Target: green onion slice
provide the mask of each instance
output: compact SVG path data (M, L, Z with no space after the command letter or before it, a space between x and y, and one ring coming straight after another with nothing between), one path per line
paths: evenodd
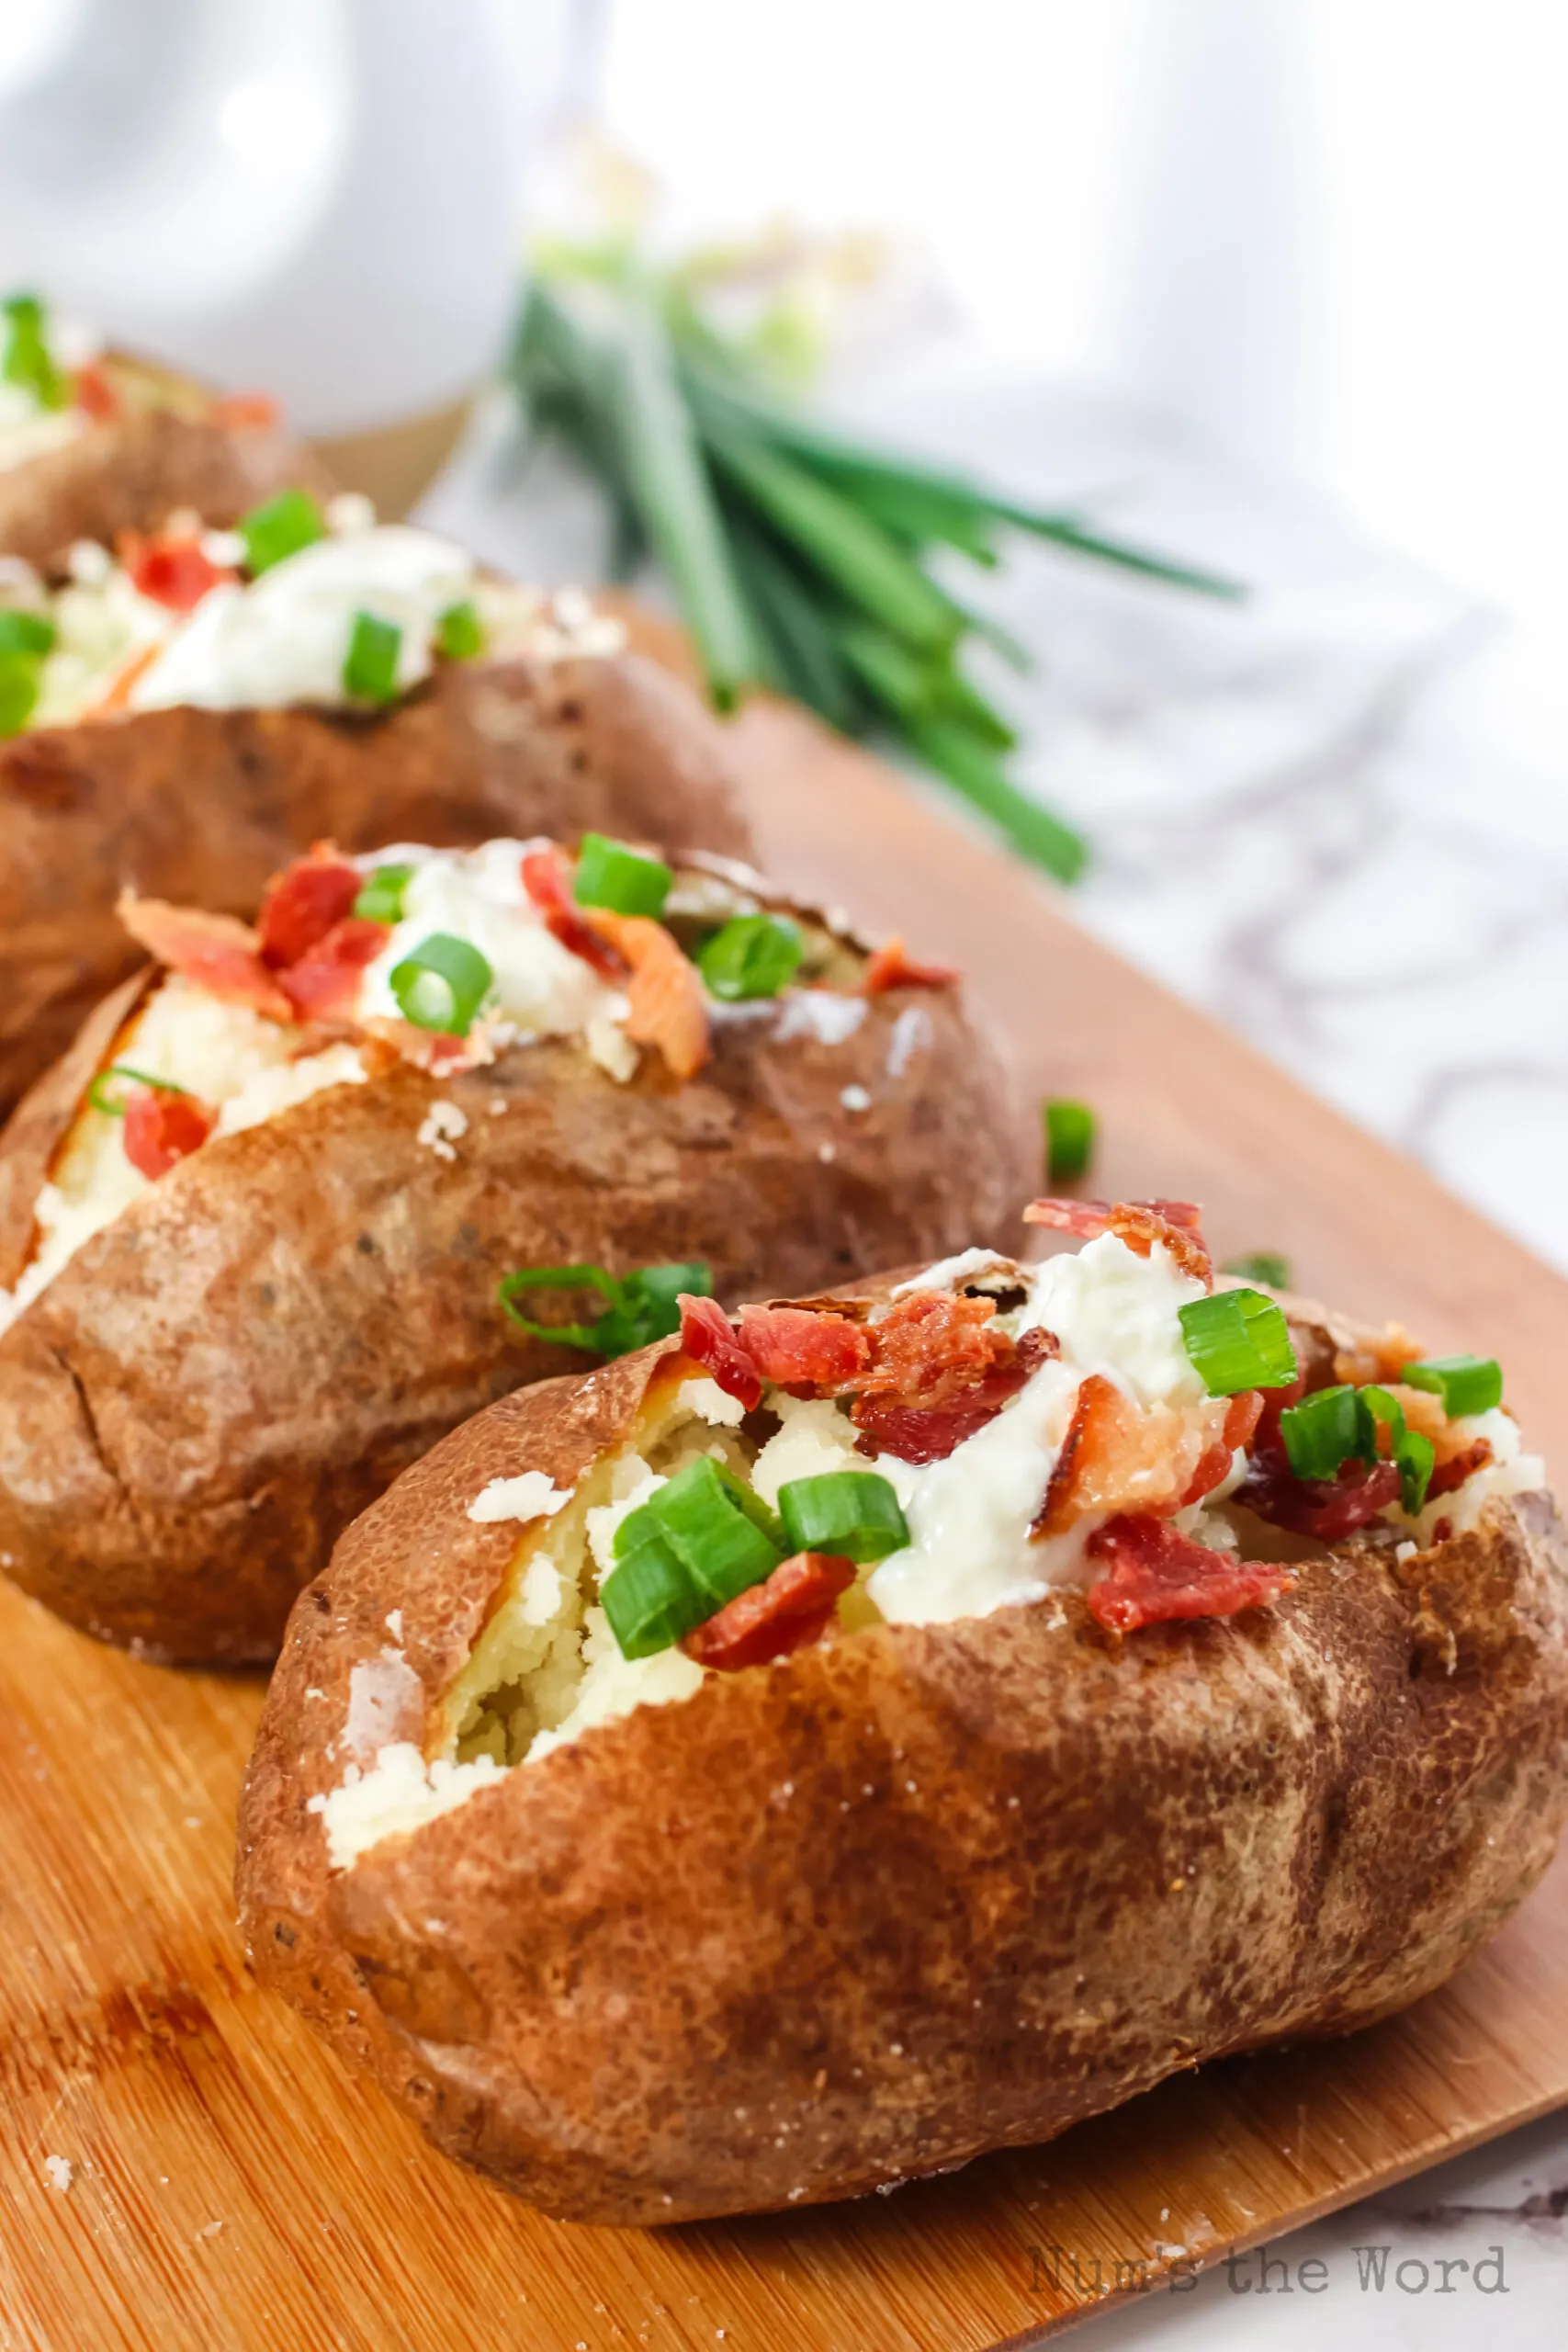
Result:
M671 1647L713 1612L696 1589L679 1558L651 1522L638 1530L637 1523L646 1519L646 1508L629 1515L615 1533L616 1565L601 1586L599 1599L623 1657L631 1660L653 1655ZM637 1530L628 1540L627 1530Z
M1048 1181L1054 1184L1075 1181L1084 1175L1094 1153L1097 1132L1096 1114L1086 1103L1065 1098L1047 1099L1043 1106Z
M17 653L0 654L0 739L17 734L26 729L38 701L39 691L39 664L34 657Z
M438 618L434 641L440 653L450 660L468 660L481 653L485 643L485 634L477 605L471 599L464 599L446 608Z
M804 941L798 926L791 921L766 913L734 917L705 943L696 958L700 975L710 995L726 1002L774 997L790 983L803 957Z
M415 1026L465 1037L493 983L493 969L485 956L468 942L449 933L436 933L394 967L388 983L404 1018Z
M367 876L354 903L352 912L355 917L377 922L394 926L402 920L404 896L416 870L412 864L389 864L374 869Z
M1435 1463L1435 1449L1424 1434L1407 1428L1401 1407L1386 1389L1374 1385L1359 1389L1343 1385L1314 1393L1280 1414L1280 1430L1290 1465L1296 1476L1314 1480L1333 1479L1345 1461L1359 1460L1371 1465L1382 1458L1378 1440L1380 1423L1390 1430L1389 1457L1400 1474L1402 1509L1414 1518L1423 1506Z
M112 1118L121 1118L126 1114L127 1104L122 1096L111 1091L110 1081L116 1080L141 1085L157 1092L185 1096L190 1091L166 1079L155 1077L127 1065L116 1064L96 1075L87 1089L87 1101L93 1108Z
M1225 1273L1265 1284L1273 1289L1289 1289L1291 1285L1291 1267L1289 1260L1279 1252L1260 1250L1244 1254L1224 1263L1222 1270Z
M1285 1316L1276 1302L1257 1290L1243 1288L1215 1293L1183 1306L1178 1310L1187 1352L1211 1396L1228 1396L1248 1389L1289 1386L1298 1377L1298 1366Z
M326 521L316 500L301 489L283 491L244 514L237 526L245 547L245 567L254 578L273 566L326 536Z
M0 655L20 655L38 658L47 656L56 643L57 627L50 616L31 610L8 609L0 611Z
M1455 1419L1483 1413L1502 1404L1503 1377L1498 1361L1462 1354L1445 1359L1426 1359L1405 1365L1400 1376L1404 1384L1439 1396L1446 1414Z
M876 1473L837 1472L788 1482L781 1487L777 1502L789 1550L827 1552L860 1564L879 1560L909 1544L909 1531L893 1487Z
M712 1458L704 1454L679 1472L643 1506L705 1600L705 1617L770 1575L784 1555L783 1545L739 1504L733 1481L723 1481ZM634 1527L641 1511L632 1514L623 1527Z
M355 612L342 674L344 693L356 699L382 705L394 701L399 695L398 666L402 637L401 627L365 609Z
M589 832L582 837L574 882L574 898L579 905L602 908L623 914L660 917L674 878L672 869L660 861L644 856L598 833Z
M0 309L8 324L4 357L0 364L0 378L25 390L46 410L64 409L70 400L69 381L55 361L48 343L43 305L36 295L21 294L6 299Z
M529 1337L593 1351L607 1359L618 1357L674 1333L680 1327L679 1295L712 1295L712 1269L701 1261L648 1266L617 1278L594 1265L522 1269L505 1277L499 1286L499 1301L510 1319ZM523 1314L513 1302L518 1296L536 1290L596 1291L608 1302L606 1312L592 1323L540 1323Z

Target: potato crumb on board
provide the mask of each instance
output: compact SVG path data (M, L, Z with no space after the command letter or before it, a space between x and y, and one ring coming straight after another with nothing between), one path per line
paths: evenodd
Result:
M73 2171L73 2161L68 2157L58 2154L50 2154L43 2159L43 2167L53 2188L62 2192L70 2190Z

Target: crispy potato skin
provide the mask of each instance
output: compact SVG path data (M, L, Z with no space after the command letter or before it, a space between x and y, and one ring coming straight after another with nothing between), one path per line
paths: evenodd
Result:
M62 1053L90 1008L135 967L140 954L112 912L120 888L249 917L272 875L322 837L352 854L398 841L458 847L498 836L549 833L570 841L589 828L682 848L743 854L749 839L733 800L721 729L690 692L640 655L599 660L452 664L390 714L364 716L297 708L220 712L182 708L23 734L0 743L0 1114Z
M12 1578L78 1625L168 1658L244 1661L275 1654L295 1593L324 1565L337 1534L403 1467L451 1429L506 1392L584 1360L516 1333L496 1306L497 1281L517 1265L708 1261L720 1295L733 1299L771 1285L805 1294L915 1242L924 1257L947 1253L975 1231L1001 1236L1035 1171L1032 1123L1012 1112L1002 1075L952 991L920 992L926 1042L889 1071L893 1030L915 991L871 999L859 1029L840 1046L776 1034L773 1016L716 1022L713 1061L694 1081L676 1086L652 1054L629 1085L615 1085L572 1042L544 1042L506 1052L492 1067L438 1082L410 1068L320 1094L258 1127L215 1140L175 1169L86 1245L0 1339L0 1546ZM41 1083L0 1146L0 1267L26 1256L38 1170L78 1100L85 1062ZM448 1162L417 1137L435 1100L455 1103L468 1123ZM839 1090L853 1081L873 1098L868 1112L846 1114Z
M86 538L110 545L121 532L156 533L175 510L191 509L212 526L229 526L254 505L285 487L299 486L329 497L336 486L324 468L300 443L276 425L227 426L219 422L166 409L148 409L93 426L75 439L0 474L0 549L49 571L60 561L73 542Z
M879 1628L605 1724L333 1875L311 1799L389 1740L434 1738L439 1700L491 1612L519 1531L467 1522L465 1507L489 1478L537 1466L564 1486L630 1430L662 1350L507 1399L438 1446L354 1526L295 1610L241 1802L237 1891L254 1965L412 2113L441 2149L491 2173L556 2216L604 2224L655 2223L841 2197L1053 2134L1194 2063L1281 2038L1350 2031L1438 1986L1500 1923L1546 1868L1568 1803L1568 1603L1558 1525L1544 1497L1490 1506L1478 1530L1399 1565L1392 1540L1360 1539L1303 1566L1292 1596L1235 1620L1149 1629L1121 1644L1094 1627L1077 1597L941 1628ZM378 1659L383 1713L362 1754L348 1730L355 1669ZM403 1659L388 1673L386 1613L401 1608Z

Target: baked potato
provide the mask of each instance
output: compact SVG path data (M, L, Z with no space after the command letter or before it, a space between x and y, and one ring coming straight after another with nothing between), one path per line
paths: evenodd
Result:
M1287 2038L1347 2033L1444 1981L1540 1877L1568 1804L1568 1585L1540 1462L1523 1453L1493 1363L1419 1361L1414 1343L1253 1289L1213 1291L1202 1242L1180 1205L1037 1204L1036 1217L1095 1238L1030 1268L976 1250L905 1278L727 1317L688 1298L679 1335L602 1369L511 1396L441 1442L352 1527L295 1609L241 1801L237 1890L254 1967L412 2112L435 2143L564 2219L655 2224L860 2194L1055 2132L1200 2061Z
M945 974L909 965L896 943L873 954L834 922L784 903L744 868L696 859L679 869L592 835L575 864L547 842L498 840L467 854L406 846L352 862L322 846L278 878L256 925L128 898L128 930L167 967L125 983L19 1109L0 1148L0 1566L67 1619L163 1659L255 1660L274 1655L295 1592L322 1566L341 1529L432 1442L505 1391L671 1327L674 1306L637 1270L705 1264L719 1295L833 1281L874 1263L905 1229L939 1251L971 1229L996 1230L1034 1170L1035 1140ZM551 1336L565 1297L528 1309L533 1286L560 1267L608 1312ZM520 1286L508 1315L496 1295L503 1275Z
M47 571L63 562L72 543L159 532L172 514L186 509L227 526L262 500L295 482L329 496L333 486L326 469L282 428L276 403L262 394L220 395L165 368L54 327L35 296L13 295L4 302L0 361L0 552Z
M402 838L460 846L496 836L600 830L726 854L747 849L719 728L688 689L624 647L624 628L570 590L552 596L486 575L451 542L409 526L378 526L362 498L317 503L293 492L257 510L236 533L180 529L120 549L78 547L68 583L0 582L0 1112L59 1056L93 1004L134 968L134 947L113 918L115 893L127 882L148 893L242 915L254 909L270 874L321 836L354 853Z

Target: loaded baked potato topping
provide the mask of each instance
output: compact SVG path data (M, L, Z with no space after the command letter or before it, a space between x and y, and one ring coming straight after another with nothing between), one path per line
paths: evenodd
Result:
M276 405L264 395L220 396L152 363L104 348L99 338L72 322L52 319L36 294L14 293L0 304L0 472L78 438L97 425L160 409L191 419L234 425L275 423Z
M580 591L551 594L487 575L468 553L437 535L408 526L378 526L366 499L348 492L321 503L304 490L284 491L254 508L231 530L206 529L197 515L175 516L157 537L124 536L114 551L87 540L71 549L68 582L52 590L29 567L12 564L0 586L0 732L178 707L221 710L301 706L367 711L387 707L430 677L438 662L527 655L538 660L615 654L625 642L621 623L595 612Z
M468 1517L523 1528L497 1605L434 1713L427 1747L395 1740L314 1801L340 1870L382 1839L443 1815L492 1781L637 1706L686 1700L714 1676L745 1675L818 1643L852 1640L874 1624L940 1626L1013 1609L1060 1610L1069 1591L1112 1639L1168 1621L1232 1617L1292 1591L1296 1566L1351 1538L1382 1543L1401 1561L1476 1526L1485 1504L1543 1487L1543 1464L1522 1450L1495 1363L1469 1357L1428 1361L1402 1332L1370 1333L1250 1286L1216 1287L1194 1210L1184 1204L1040 1201L1027 1220L1081 1238L1084 1248L1025 1267L977 1250L934 1265L877 1295L747 1306L733 1323L710 1298L682 1298L680 1339L655 1365L631 1432L564 1492L525 1461L471 1498Z
M897 942L869 954L826 919L783 908L749 870L716 860L677 870L655 856L591 833L574 854L547 841L493 841L468 853L404 844L350 860L324 844L275 879L254 924L125 894L122 921L164 970L102 1057L34 1202L34 1249L12 1291L0 1293L0 1330L12 1322L91 1238L208 1143L264 1124L324 1089L358 1084L403 1060L439 1079L479 1069L543 1038L575 1039L597 1071L626 1086L649 1059L678 1087L708 1063L715 1023L769 1021L778 1035L842 1046L864 1019L868 999L896 987L942 988L954 975L910 963ZM437 1095L424 1114L419 1140L450 1160L468 1115ZM863 1088L845 1089L840 1105L850 1115L871 1107Z

